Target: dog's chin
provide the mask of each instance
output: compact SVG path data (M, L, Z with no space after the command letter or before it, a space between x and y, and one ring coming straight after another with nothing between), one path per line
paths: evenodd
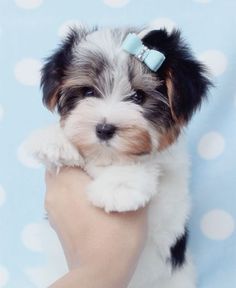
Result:
M78 141L78 142L73 139L72 142L75 145L79 152L84 158L85 162L89 162L101 166L105 166L113 164L123 164L127 163L136 162L142 157L150 154L152 149L151 148L151 143L148 144L143 142L143 139L132 141L125 140L121 141L113 141L115 140L89 143L82 143L82 141Z

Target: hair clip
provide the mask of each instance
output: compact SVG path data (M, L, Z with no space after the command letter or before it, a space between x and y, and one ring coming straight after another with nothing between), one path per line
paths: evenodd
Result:
M159 69L163 62L164 62L165 58L164 54L156 50L152 49L150 49L144 45L139 37L134 33L129 33L125 39L122 45L122 48L127 52L134 56L140 61L146 64L149 68L150 69L155 72Z

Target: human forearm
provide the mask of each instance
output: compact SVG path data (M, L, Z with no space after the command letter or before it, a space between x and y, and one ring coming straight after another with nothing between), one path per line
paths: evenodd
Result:
M112 213L108 214L90 204L87 199L85 190L90 180L83 172L77 169L65 169L57 175L48 175L47 179L46 209L47 209L50 222L58 235L66 256L70 272L50 286L50 288L71 288L75 287L88 288L120 288L127 287L129 281L134 271L145 241L147 228L146 221L147 210L146 208L131 212L123 213Z
M83 245L83 251L77 249L71 241L62 244L67 255L68 266L70 267L71 271L66 275L53 284L50 288L74 288L72 287L91 288L95 287L98 288L123 288L127 287L136 266L137 260L144 244L144 238L141 234L145 235L145 232L136 228L134 224L132 228L133 223L126 223L125 228L124 228L121 220L121 223L112 223L115 225L109 229L109 233L103 230L103 234L96 237L94 234L86 239L86 245ZM145 211L140 211L140 213L145 213Z
M96 266L92 267L90 264L89 266L82 266L78 268L72 270L63 277L58 280L49 287L52 288L81 288L126 288L129 280L129 277L124 277L120 275L118 271L116 273L112 273L108 266L105 270L100 268Z

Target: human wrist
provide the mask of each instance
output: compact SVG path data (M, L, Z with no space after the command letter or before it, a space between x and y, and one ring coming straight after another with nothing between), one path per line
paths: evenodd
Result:
M105 271L103 267L96 265L82 265L77 268L72 270L63 277L58 280L48 288L79 288L77 287L84 288L126 288L129 282L129 278L119 274L120 273L112 269L108 269L107 266Z

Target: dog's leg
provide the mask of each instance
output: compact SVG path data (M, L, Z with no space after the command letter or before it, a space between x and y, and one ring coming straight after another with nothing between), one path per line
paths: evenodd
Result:
M34 157L37 161L46 166L47 169L52 170L58 169L64 166L83 166L83 160L78 151L69 141L65 136L62 130L59 125L53 125L44 129L34 132L25 143L23 149L29 154Z
M113 166L105 168L97 178L92 182L88 188L88 195L89 199L95 206L103 208L108 212L112 211L116 211L120 212L136 210L141 207L144 207L149 201L153 195L157 193L158 187L159 170L157 165L134 164L129 166Z

